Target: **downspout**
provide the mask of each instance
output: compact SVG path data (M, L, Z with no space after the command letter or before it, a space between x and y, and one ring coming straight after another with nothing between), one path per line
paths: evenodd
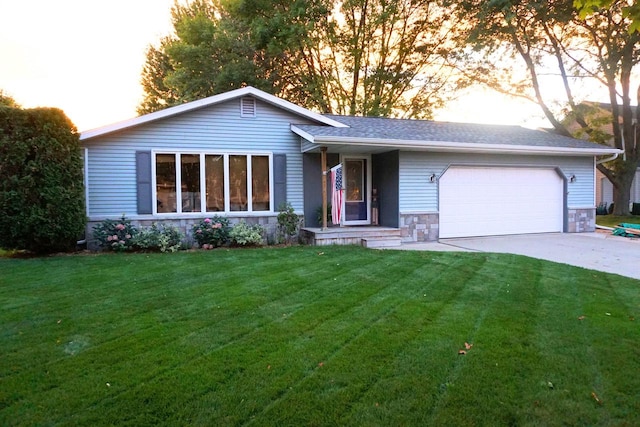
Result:
M615 153L615 154L608 158L603 159L599 160L596 161L596 165L597 165L609 162L614 160L618 158L619 154L620 153Z
M610 157L596 161L596 165L606 163L614 160L618 158L619 154L620 153L616 153ZM600 226L596 224L596 229L607 229L608 231L608 227L606 227ZM624 138L623 137L623 141L624 142ZM624 144L623 142L623 146L624 146Z

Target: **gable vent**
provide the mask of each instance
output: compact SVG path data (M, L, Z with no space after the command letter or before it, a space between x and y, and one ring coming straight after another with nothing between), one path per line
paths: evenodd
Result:
M256 115L256 100L253 98L247 97L245 98L241 98L241 117L255 117Z

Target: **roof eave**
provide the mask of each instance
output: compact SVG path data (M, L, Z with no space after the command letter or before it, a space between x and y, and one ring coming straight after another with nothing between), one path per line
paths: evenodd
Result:
M459 152L512 154L565 155L593 156L615 154L622 154L622 150L611 148L594 149L588 148L560 147L549 147L517 145L470 143L443 141L402 140L392 139L364 138L342 137L312 136L304 139L316 144L337 145L353 145L402 149L420 151ZM297 132L303 139L305 136Z
M80 140L86 140L170 117L183 113L211 106L237 98L250 95L260 100L316 122L335 127L349 127L344 124L299 106L250 86L242 88L172 107L98 128L93 129L81 132L80 136Z

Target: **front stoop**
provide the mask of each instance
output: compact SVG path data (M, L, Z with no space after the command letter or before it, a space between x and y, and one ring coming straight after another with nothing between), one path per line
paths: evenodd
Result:
M362 238L361 243L363 247L375 249L379 248L398 247L402 245L402 239L399 237L386 237L382 238Z
M300 233L301 240L307 244L316 246L335 245L362 245L366 247L373 247L375 241L381 241L377 244L391 245L396 246L395 241L401 242L401 230L397 228L374 226L354 226L352 227L334 227L323 230L319 228L303 228Z

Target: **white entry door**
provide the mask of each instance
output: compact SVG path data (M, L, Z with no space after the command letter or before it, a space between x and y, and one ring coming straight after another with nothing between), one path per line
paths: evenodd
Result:
M550 232L562 232L564 221L564 181L554 169L503 167L450 167L439 179L439 237L444 238L501 235Z

